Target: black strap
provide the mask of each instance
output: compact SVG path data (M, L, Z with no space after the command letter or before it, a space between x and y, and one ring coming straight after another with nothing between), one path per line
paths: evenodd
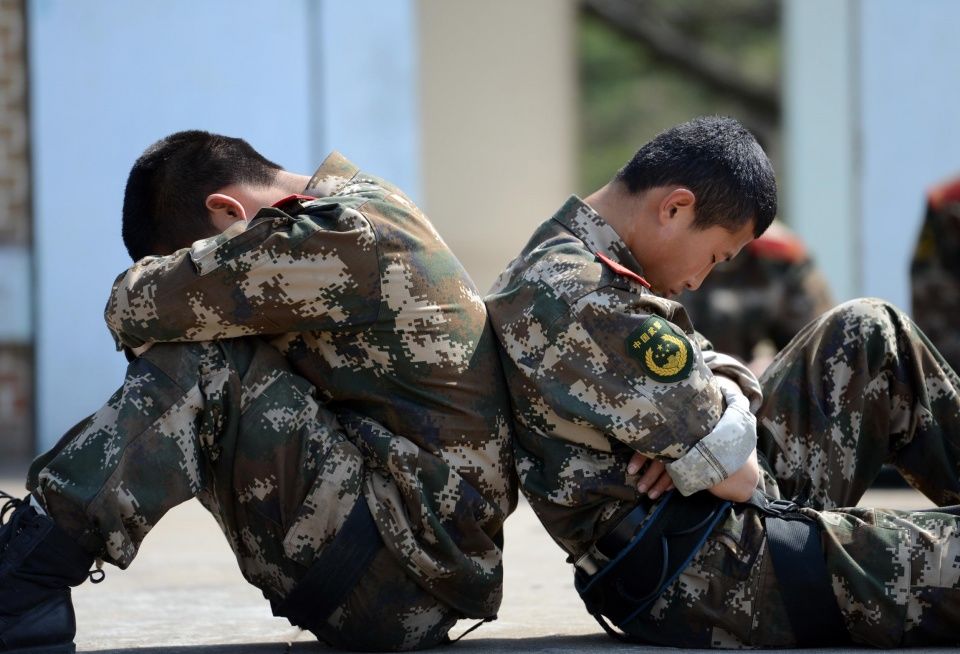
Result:
M820 537L819 525L800 512L797 504L784 500L774 500L757 491L748 503L760 509L765 515L764 519L771 558L777 579L783 591L782 595L798 647L822 647L850 643L850 638L832 588Z
M684 568L702 543L702 539L714 526L723 506L717 506L717 513L703 511L720 500L702 493L671 502L671 510L664 510L610 564L592 578L579 569L575 580L577 589L593 616L607 633L620 640L637 640L630 634L621 634L608 623L607 618L622 629L674 578L675 574L662 575L667 569L674 573ZM759 509L764 516L768 543L776 577L782 589L788 616L799 647L811 647L847 644L851 642L833 592L820 538L819 525L800 511L795 502L771 498L758 491L745 503ZM625 591L620 582L610 583L622 566L631 568L624 577L632 581L652 575L659 577L655 583L644 582L641 586L654 588L655 592L641 598ZM669 563L666 559L658 565L650 564L668 552L664 533L674 536L697 535L676 549L685 553ZM677 529L675 519L681 515L690 527ZM702 502L701 515L690 521L698 512L692 508ZM648 549L658 542L663 544L656 552Z
M715 524L723 518L730 503L707 493L700 493L682 498L672 491L664 498L641 528L600 571L592 575L579 567L575 574L575 587L589 611L609 633L616 634L600 615L621 629L629 631L628 625L649 607L683 570L697 553ZM636 640L629 633L626 638Z
M648 498L644 497L605 535L596 541L596 547L598 551L609 559L613 558L624 548L628 545L641 526L646 520L650 512L652 503ZM670 497L665 497L664 502L668 502Z
M594 618L607 634L616 640L626 643L637 642L643 642L629 636L629 635L616 630L613 626L611 626L603 616L599 612L589 611L590 615Z
M294 625L310 630L322 624L344 600L362 576L382 546L382 541L365 500L361 495L335 538L330 542L290 593L281 602L271 602L274 615L285 617Z
M467 629L461 634L458 637L451 639L447 636L447 643L450 644L456 643L463 639L466 636L477 629L484 624L491 622L497 619L498 615L494 615L481 619Z

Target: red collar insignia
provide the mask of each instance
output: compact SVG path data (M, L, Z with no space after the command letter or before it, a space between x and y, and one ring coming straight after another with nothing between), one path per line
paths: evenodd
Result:
M649 290L651 287L650 283L641 276L618 263L601 253L596 253L596 256L606 265L617 274L639 283Z
M300 200L312 201L318 199L315 197L306 195L298 194L292 194L276 202L271 206L274 208L280 208L288 203Z

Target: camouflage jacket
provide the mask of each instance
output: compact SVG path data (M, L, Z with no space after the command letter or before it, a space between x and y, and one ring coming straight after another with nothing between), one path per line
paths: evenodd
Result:
M751 398L753 407L759 405L759 387L752 374L730 357L712 353L707 342L694 332L683 306L650 293L639 264L612 227L580 199L572 196L553 218L539 227L520 255L499 278L486 302L502 351L516 424L515 455L522 490L554 539L574 557L582 553L640 499L625 467L634 450L665 461L677 488L687 494L714 485L741 466L755 446L757 436L730 441L711 432L726 407L714 371L735 379Z
M135 348L156 341L201 341L266 334L336 414L365 456L370 473L364 492L386 544L426 588L468 617L490 616L496 612L502 593L502 524L517 502L510 445L509 402L494 339L481 298L465 271L420 210L397 188L356 168L336 152L319 167L304 192L312 197L297 196L260 211L249 224L238 223L223 233L168 256L144 258L116 280L104 315L119 347ZM350 414L371 417L387 429L350 429Z
M749 361L760 353L756 349L764 344L772 351L780 351L809 322L832 307L834 303L825 278L808 254L801 241L779 221L775 221L761 237L749 243L733 261L718 264L697 291L686 291L678 299L686 309L697 330L706 336L717 350Z
M960 369L960 272L960 178L949 183L930 190L925 217L910 266L913 318L956 371Z

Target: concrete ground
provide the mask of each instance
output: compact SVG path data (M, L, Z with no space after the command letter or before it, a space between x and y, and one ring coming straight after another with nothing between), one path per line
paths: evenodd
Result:
M125 572L108 567L106 580L98 585L84 584L74 591L78 622L77 651L117 654L278 654L286 652L333 652L279 618L274 618L261 594L243 580L223 537L214 521L195 500L173 510L149 536L134 563ZM559 548L546 535L528 505L523 502L506 526L505 575L505 596L499 619L471 633L448 651L464 654L510 651L515 654L593 651L639 654L678 650L622 644L607 637L583 608L573 588L571 570ZM930 506L930 502L912 490L872 491L862 504L914 509ZM0 474L0 487L10 493L23 487L19 470L9 468ZM453 632L456 637L473 623L463 620Z

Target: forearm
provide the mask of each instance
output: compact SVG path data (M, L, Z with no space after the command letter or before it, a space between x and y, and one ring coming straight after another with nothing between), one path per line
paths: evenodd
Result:
M373 248L357 248L357 230L336 231L324 229L308 217L281 216L260 218L244 230L243 225L168 256L145 258L116 280L104 315L118 345L134 348L150 342L211 340L256 334L262 335L327 328L331 329L361 320L378 310L379 278Z

